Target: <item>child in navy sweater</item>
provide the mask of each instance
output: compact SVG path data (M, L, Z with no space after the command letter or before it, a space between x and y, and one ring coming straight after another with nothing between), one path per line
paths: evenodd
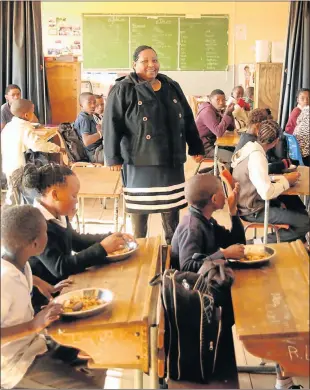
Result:
M185 190L185 196L190 206L188 214L184 216L181 222L178 226L172 240L172 263L178 265L178 262L181 270L188 271L197 272L202 265L203 261L232 258L239 259L244 256L244 250L245 238L243 226L237 214L237 205L239 194L239 185L237 182L232 193L227 199L232 223L232 227L230 231L219 225L212 215L216 210L223 209L225 202L225 197L220 180L216 177L208 174L201 174L193 177L186 183ZM206 259L202 260L196 260L192 258L195 253L206 254Z

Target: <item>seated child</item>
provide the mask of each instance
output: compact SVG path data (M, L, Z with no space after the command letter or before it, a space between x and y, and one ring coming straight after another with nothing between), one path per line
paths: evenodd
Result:
M225 197L220 179L212 175L204 174L194 176L187 181L185 185L185 196L190 206L188 214L183 217L174 234L172 241L172 251L171 258L173 264L178 264L181 270L186 271L197 272L203 263L203 260L196 260L192 258L195 253L205 254L207 258L212 260L229 258L238 259L244 257L244 247L240 244L245 244L244 228L237 214L237 205L239 194L239 183L236 184L232 194L228 198L228 204L232 223L232 227L230 231L219 225L212 215L216 210L223 209L225 202Z
M287 124L285 128L285 131L290 134L293 134L295 128L297 123L297 119L301 113L302 109L306 106L309 106L309 98L310 90L306 88L301 88L297 93L297 107L294 108L291 113L288 120Z
M245 102L249 104L250 106L250 110L253 110L254 108L254 87L247 87L245 90Z
M104 111L104 100L103 95L94 95L96 99L96 105L95 110L93 115L95 122L101 126L102 126L103 115Z
M81 107L81 111L78 116L74 123L74 127L86 150L89 160L94 163L99 163L103 164L104 162L103 139L102 135L101 128L97 127L96 121L94 119L94 115L96 107L96 99L93 93L85 92L80 95L79 101Z
M6 103L1 106L1 130L3 129L5 125L11 121L14 115L11 111L11 106L12 102L21 98L21 91L20 87L14 84L11 84L6 87L5 91L5 95ZM38 122L38 120L34 113L31 122Z
M238 130L245 128L248 122L248 113L251 109L250 104L246 103L244 96L244 90L242 86L236 86L232 91L231 95L227 102L228 105L232 103L234 103L234 110L232 114L235 119L235 128Z
M310 166L310 149L309 116L309 105L303 108L297 120L297 124L294 131L293 135L297 138L300 148L301 153L302 155L303 161L306 166Z
M1 220L1 237L2 241L1 256L1 388L9 389L14 388L61 388L72 389L103 388L104 382L101 377L99 383L92 378L76 371L73 367L61 360L53 358L54 351L48 348L43 332L45 328L58 319L62 311L62 305L51 302L35 316L31 301L32 286L45 286L52 293L58 290L38 278L33 277L28 261L31 256L38 256L44 249L47 242L47 224L41 212L30 205L7 207L3 212ZM61 286L66 287L68 281Z
M291 165L291 161L288 156L288 150L286 138L283 134L282 130L280 130L279 141L276 146L272 149L268 150L266 154L268 162L268 168L269 174L281 173ZM245 145L249 142L256 142L259 129L262 122L270 118L269 109L254 109L250 114L247 128L246 132L242 133L238 144L235 149L235 153L239 150Z
M24 99L18 99L13 101L10 107L12 114L14 115L11 121L5 127L1 133L1 143L2 165L3 172L6 174L8 181L14 171L20 167L25 165L25 153L29 148L34 152L57 153L61 152L62 150L59 146L51 142L48 142L39 137L32 125L31 122L33 118L34 106L31 101Z
M266 120L261 123L258 133L257 141L253 142L249 142L237 152L233 156L232 161L233 175L234 179L240 183L240 194L238 204L239 215L246 221L264 223L264 214L265 200L271 200L269 212L269 223L274 224L286 224L290 225L290 229L279 229L279 233L281 242L288 242L300 239L305 241L305 236L309 229L309 217L302 202L298 196L284 196L280 194L295 184L300 175L298 172L291 173L278 177L273 182L268 175L268 162L266 156L266 152L274 147L278 143L280 127L274 120ZM268 235L268 242L276 242L275 232Z
M227 130L231 131L235 129L234 119L232 115L234 108L234 104L232 103L226 107L226 101L224 91L217 89L212 91L209 97L210 101L202 104L199 109L196 119L196 123L199 134L204 146L205 153L205 157L213 158L214 156L215 144L217 137L222 137ZM230 148L219 148L218 153L218 158L225 162L230 162L234 149Z
M120 233L95 235L89 234L79 234L73 229L68 219L76 213L80 184L76 175L68 167L48 164L39 168L29 164L14 173L13 178L13 185L21 191L25 188L33 188L39 192L40 198L35 200L34 206L41 211L47 222L47 232L48 240L45 248L40 255L31 258L30 263L33 273L48 282L54 284L69 276L83 271L89 267L108 263L107 254L123 248L126 242L134 239L129 235Z

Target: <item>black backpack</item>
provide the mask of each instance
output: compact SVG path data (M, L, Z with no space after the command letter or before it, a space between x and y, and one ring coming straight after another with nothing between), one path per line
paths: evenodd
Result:
M209 292L203 275L190 272L184 272L170 269L165 271L161 279L162 285L162 300L165 313L165 344L167 367L167 375L170 379L177 380L183 380L207 383L212 377L215 367L217 352L217 348L221 327L221 308L215 306L213 297ZM153 285L159 282L155 280L150 283Z
M90 162L86 152L83 144L79 138L74 128L73 124L65 122L67 123L61 123L59 127L59 132L61 135L65 144L66 154L67 152L68 157L71 162Z

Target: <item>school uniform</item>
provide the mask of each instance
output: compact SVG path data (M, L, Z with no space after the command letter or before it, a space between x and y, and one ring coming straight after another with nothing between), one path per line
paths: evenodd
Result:
M199 134L204 146L205 156L210 158L214 157L215 144L217 137L223 136L226 131L232 131L235 129L234 118L231 114L223 113L217 110L211 103L208 102L201 105L196 118L196 123ZM233 148L219 148L218 152L218 156L222 161L226 162L230 162L231 157L233 153Z
M294 130L293 134L296 138L299 144L300 149L304 164L309 167L310 163L310 147L309 124L309 106L305 106L307 107L304 107L300 115L297 120L297 124Z
M185 215L175 231L172 241L172 250L171 257L173 266L185 271L197 272L202 265L204 261L221 259L225 258L220 248L226 248L231 245L236 244L245 244L245 236L243 226L238 216L231 216L232 226L230 231L218 224L216 220L212 217L208 220L199 209L191 206L187 215ZM192 258L195 253L206 254L205 260L195 260Z
M290 114L288 121L286 125L285 130L288 134L293 134L295 128L297 124L297 120L299 116L301 113L302 109L300 105L298 105L298 106L294 108Z
M90 161L94 163L104 163L103 144L103 138L99 139L95 142L87 146L85 146L82 138L83 134L92 135L98 133L96 126L97 124L95 120L93 115L89 115L88 113L84 112L80 112L77 118L74 123L74 127L83 145Z
M36 199L33 206L38 208L46 219L48 240L45 250L41 255L30 259L30 264L34 274L44 280L52 284L55 284L73 274L83 272L86 268L97 265L108 264L107 253L99 243L110 234L100 235L80 234L73 230L68 218L63 216L58 220ZM71 254L73 250L76 254Z
M30 148L33 152L60 153L60 147L53 143L45 141L36 134L32 124L28 121L14 116L11 121L4 128L1 133L1 144L2 166L2 170L6 175L8 179L15 170L25 165L25 152Z
M20 388L31 388L35 389L50 388L55 389L63 388L70 389L103 388L103 383L98 384L91 378L87 377L82 374L77 372L74 368L60 360L51 358L53 351L48 351L46 340L43 334L35 333L10 342L1 343L1 388L10 389L15 387ZM29 263L26 263L23 272L10 263L2 258L1 261L1 328L5 328L31 321L34 316L34 310L32 306L31 299L33 284L32 272Z
M10 122L12 120L13 116L13 114L11 112L10 107L8 102L7 102L1 106L1 125L3 126Z
M289 188L289 181L283 176L277 177L277 181L273 183L268 174L268 163L264 149L258 142L248 142L245 146L235 153L232 159L233 176L236 181L240 183L240 191L238 205L239 214L245 221L264 223L264 214L265 200L270 200L269 219L269 223L274 224L286 224L290 225L290 229L279 229L280 240L289 242L299 239L305 240L305 236L309 229L310 219L299 197L280 195ZM268 242L276 242L276 235L273 233L268 235ZM281 207L281 201L286 205L285 209Z

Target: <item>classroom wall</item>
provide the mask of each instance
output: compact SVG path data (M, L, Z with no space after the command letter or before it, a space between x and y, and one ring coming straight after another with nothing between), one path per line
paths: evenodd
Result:
M82 13L127 14L181 14L190 15L213 14L228 14L230 19L229 34L229 70L225 72L166 72L179 81L184 80L184 89L186 94L206 94L214 87L221 88L228 93L234 84L238 83L238 64L255 63L255 40L286 41L289 6L289 2L250 2L239 2L235 1L227 2L126 2L68 2L42 2L43 38L43 43L48 40L47 29L47 22L49 17L69 17L77 23L81 23ZM243 33L236 34L236 29L240 30L240 26ZM98 40L103 37L93 37Z

